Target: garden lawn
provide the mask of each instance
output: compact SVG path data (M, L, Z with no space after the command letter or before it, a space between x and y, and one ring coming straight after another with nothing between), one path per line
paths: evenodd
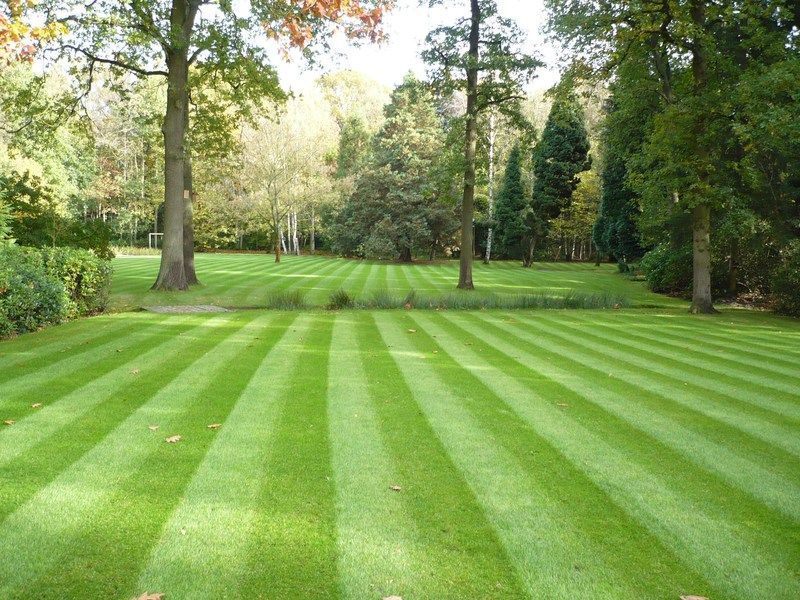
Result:
M196 261L198 275L203 285L192 288L188 293L157 293L149 290L157 275L160 257L156 256L122 257L114 260L115 274L111 308L118 310L158 304L214 304L231 307L264 307L275 293L298 292L311 306L324 306L334 291L344 290L357 299L369 299L375 292L384 291L402 297L412 289L420 295L430 297L467 292L457 292L458 266L457 261L411 264L363 261L316 256L285 256L278 265L269 254L197 254ZM588 263L536 263L532 269L523 269L518 262L502 261L485 265L476 260L474 278L478 295L549 294L560 297L569 292L584 292L623 296L638 306L684 306L681 301L651 293L642 284L618 275L616 265L604 264L598 267Z
M694 593L716 600L796 600L800 595L800 322L736 310L712 317L692 317L679 309L637 309L614 311L246 311L218 314L164 315L136 312L85 319L0 343L0 419L15 422L0 426L0 597L128 599L148 591L165 593L165 600L212 598L482 599L615 600L670 599ZM362 282L411 269L309 259L302 264L361 269ZM569 266L560 271L563 280L588 267ZM152 269L138 263L146 285ZM510 265L479 273L510 273ZM201 262L210 289L216 281Z

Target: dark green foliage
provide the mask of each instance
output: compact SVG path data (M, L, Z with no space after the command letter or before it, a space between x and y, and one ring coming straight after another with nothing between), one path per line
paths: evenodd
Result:
M521 167L522 153L517 144L512 150L509 156L502 184L495 201L495 213L494 217L497 245L497 253L503 256L516 257L520 255L520 248L525 231L525 226L523 220L523 212L528 204L522 180L522 171Z
M800 240L794 240L784 251L783 261L776 271L772 283L772 296L775 308L779 313L796 316L800 316Z
M591 161L588 155L589 149L589 141L585 126L583 111L574 96L558 96L553 104L540 140L534 152L533 159L534 184L532 206L542 222L555 218L569 205L573 193L579 182L578 173L589 169Z
M368 161L370 150L370 135L360 118L353 116L347 119L342 126L340 132L336 176L342 178L358 174Z
M48 275L62 283L67 298L66 307L68 318L99 313L103 311L107 305L111 286L112 270L110 261L98 257L90 250L60 247L48 247L38 251Z
M593 239L600 251L608 254L615 258L621 266L640 257L642 253L635 221L637 210L637 197L627 186L625 181L627 172L625 163L621 156L606 154L606 161L602 174L602 194L599 214L593 230Z
M0 197L0 247L7 245L13 242L12 231L11 227L12 217L9 207L2 197Z
M40 256L15 246L0 247L0 337L33 331L43 326L60 322L68 316L65 288L61 282L48 275Z
M350 308L354 305L354 300L347 291L340 289L332 293L326 306L327 309L332 310L338 310Z
M676 249L671 248L666 244L660 244L643 256L640 265L651 290L661 293L683 293L691 289L692 279L692 248L687 245L682 245Z
M415 249L427 249L437 242L448 220L454 220L454 208L441 201L439 171L444 149L444 132L430 91L425 84L410 76L392 93L392 101L385 109L386 121L375 138L372 160L356 181L355 188L330 227L333 250L344 255L410 261Z

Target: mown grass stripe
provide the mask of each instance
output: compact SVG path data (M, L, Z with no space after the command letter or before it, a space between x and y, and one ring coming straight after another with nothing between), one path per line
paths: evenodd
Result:
M260 597L266 589L274 598L332 598L338 595L335 500L329 445L326 403L326 380L332 323L330 314L315 314L309 331L296 351L298 356L296 367L281 391L281 412L275 424L271 450L258 500L248 567L249 575L243 583L240 597Z
M750 403L734 402L706 389L699 392L693 391L688 383L661 373L661 364L636 360L637 368L628 367L625 361L634 362L629 355L624 355L626 360L610 360L609 356L622 355L610 347L592 343L584 336L580 339L566 335L542 322L520 319L533 332L498 321L494 325L522 341L546 348L568 360L581 364L593 371L595 377L610 373L610 377L633 386L633 390L641 388L641 383L645 381L647 394L658 396L664 401L678 403L688 409L737 429L765 442L776 446L796 456L800 456L800 440L790 426L770 413L758 412L759 407L753 398Z
M356 600L364 598L397 595L405 597L423 597L425 589L423 584L425 563L416 538L420 536L405 513L399 494L391 490L390 486L398 484L399 476L383 443L377 418L370 400L363 357L358 348L356 332L358 315L351 313L335 318L328 361L328 434L331 441L331 455L336 491L338 566L342 597Z
M223 424L181 497L180 502L164 525L159 539L138 579L136 589L128 590L130 595L146 590L164 590L174 597L241 597L247 593L242 587L250 568L248 550L253 542L259 492L263 483L265 464L273 443L275 423L279 416L282 392L295 369L300 355L298 349L312 322L309 317L284 315L269 342L254 356L247 356L251 366L235 399L235 404L226 418L220 420Z
M386 346L371 314L363 313L364 326L357 329L358 347L364 358L370 402L377 417L382 441L397 472L397 483L402 488L399 498L417 530L426 566L418 571L416 584L426 590L422 596L440 599L483 598L526 598L527 594L512 562L461 472L451 459L442 443L420 409L390 351Z
M800 592L800 581L790 566L797 561L789 546L777 545L752 529L747 521L732 521L709 510L709 504L692 500L684 489L669 487L647 467L632 460L618 447L579 424L556 406L545 402L531 402L531 391L495 369L482 367L483 359L467 346L446 345L446 350L456 360L498 394L513 410L607 493L622 508L646 527L689 564L693 564L724 597L745 598L791 597Z
M652 326L645 330L641 320L637 320L636 327L625 327L595 318L591 320L581 315L575 315L575 326L582 328L590 327L597 336L602 332L616 340L625 340L639 347L651 348L657 347L661 353L668 357L689 362L696 365L702 364L714 372L740 380L751 382L769 387L775 377L795 381L793 392L800 383L800 370L796 367L781 367L769 358L751 359L742 358L742 350L729 344L726 348L716 347L706 341L695 339L674 340L664 333L663 328L656 332ZM746 334L747 328L744 324L742 333ZM786 390L786 386L782 386L781 390Z
M18 372L3 383L0 399L0 410L21 403L42 402L66 393L82 384L98 369L111 368L130 359L132 352L140 352L153 337L153 333L167 321L168 317L160 315L141 324L128 336L113 337L109 340L99 340L81 352L64 352L64 356L59 360L50 362L46 368L30 372Z
M590 544L580 534L562 526L557 504L546 496L514 456L505 450L492 433L481 426L466 408L464 398L442 382L430 358L416 348L401 324L379 313L375 318L382 336L420 407L445 446L451 458L464 474L473 492L485 510L510 557L516 566L529 594L534 597L627 598L633 597L625 582L603 567Z
M218 373L224 362L217 361L238 350L237 335L244 323L240 322L230 327L220 337L212 337L211 344L197 344L195 353L182 368L172 372L171 381L143 404L89 451L3 521L0 531L0 592L9 593L16 588L26 588L68 551L70 538L80 535L80 530L92 516L92 512L115 488L116 483L163 443L164 436L178 433L178 418L189 407L197 392ZM220 316L209 320L205 324L209 330L231 324L228 317ZM160 423L165 428L154 433L147 429L151 423ZM217 352L209 352L216 345ZM178 351L177 347L168 350Z
M160 331L156 330L153 335L133 358L129 357L116 363L110 368L86 374L86 384L72 387L66 395L59 396L38 409L30 409L27 415L11 427L7 427L0 431L0 466L3 466L77 420L100 404L107 401L137 380L146 377L161 367L170 357L170 353L180 351L204 336L208 327L207 319L195 317L173 318L169 326ZM159 343L154 345L152 339L159 339Z
M57 591L60 597L125 598L133 597L137 578L170 513L179 501L186 485L216 437L216 432L207 429L208 422L223 422L244 385L268 347L285 332L288 318L260 315L229 343L218 346L221 353L230 343L238 346L232 355L224 354L220 365L214 365L216 376L198 380L200 387L193 391L193 400L171 420L179 424L184 437L179 450L157 438L154 450L115 483L113 491L93 508L93 518L73 537L72 552L36 581L34 587ZM169 465L169 477L163 476L165 465Z
M572 364L560 366L559 356L537 349L537 353L489 329L463 320L446 318L455 329L451 336L424 318L427 328L437 333L441 344L457 344L459 340L467 340L485 353L484 359L543 401L549 397L551 404L561 403L571 416L599 435L605 429L597 423L608 424L608 430L613 432L614 444L646 464L647 456L641 450L641 443L653 448L654 458L666 458L671 452L670 465L680 465L684 479L701 479L706 490L714 489L706 476L708 471L722 478L715 495L731 498L737 494L728 487L734 485L747 496L737 498L739 503L751 506L754 499L791 518L800 521L800 483L780 471L786 471L768 460L769 454L742 453L735 442L740 436L728 440L727 444L715 442L692 417L684 424L669 413L664 414L651 408L659 402L645 401L643 391L615 386L599 385ZM593 411L580 410L581 403L590 403L609 413L590 415ZM779 530L785 523L771 515L763 514L764 522L775 522ZM624 440L637 440L632 448ZM642 433L652 438L649 442L642 439ZM687 460L696 465L695 469L681 460ZM656 449L659 441L666 447ZM760 505L749 510L760 511ZM608 414L620 420L609 419Z

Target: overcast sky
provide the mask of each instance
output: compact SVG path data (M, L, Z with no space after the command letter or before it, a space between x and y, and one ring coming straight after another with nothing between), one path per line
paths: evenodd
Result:
M467 15L469 11L469 0L453 0L449 9L421 7L418 0L398 0L396 8L385 16L385 24L389 39L381 45L368 45L358 48L350 47L345 40L337 40L334 47L343 55L333 59L325 59L316 69L310 69L300 60L295 59L288 63L280 60L278 67L282 85L299 92L321 73L347 68L360 71L390 87L400 83L404 75L410 70L422 77L426 70L418 55L427 33L436 26L453 23L460 15ZM498 0L501 15L514 19L527 35L527 50L538 55L548 66L537 71L537 76L531 85L532 89L547 88L557 82L558 76L555 63L556 55L555 49L548 45L540 30L545 20L545 12L542 0Z

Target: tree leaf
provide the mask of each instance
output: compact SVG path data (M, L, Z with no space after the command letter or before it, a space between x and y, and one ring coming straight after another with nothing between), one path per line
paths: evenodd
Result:
M165 442L173 444L178 442L182 440L182 436L180 435L175 435L165 438Z
M415 333L418 331L415 329L408 329L408 332L411 333Z

